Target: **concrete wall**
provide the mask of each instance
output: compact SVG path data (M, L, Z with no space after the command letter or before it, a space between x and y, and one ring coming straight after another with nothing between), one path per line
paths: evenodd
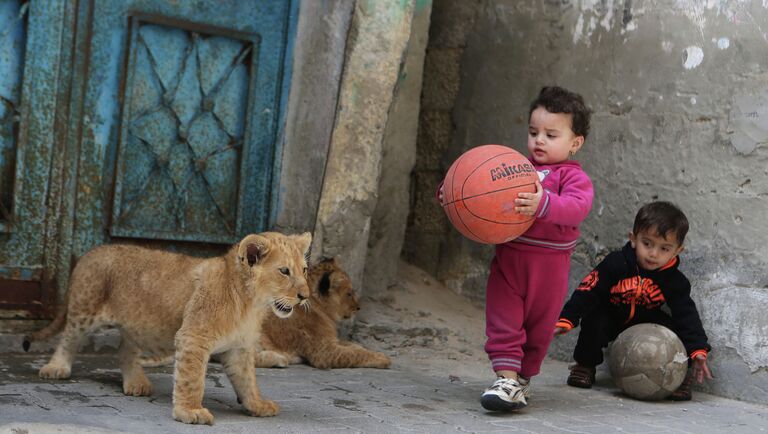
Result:
M768 6L761 0L577 1L504 0L471 2L475 9L467 11L465 2L447 0L434 5L435 23L449 30L461 29L466 38L451 43L462 50L460 59L446 60L451 66L440 68L451 81L458 67L460 80L450 123L444 119L440 147L420 140L416 177L430 175L424 168L439 161L442 172L464 150L483 143L502 143L525 151L528 105L542 85L558 84L582 93L594 111L592 132L578 158L595 183L594 209L582 227L583 237L573 257L572 286L609 251L623 245L638 206L654 199L670 200L681 206L692 223L681 268L692 280L695 298L714 349L710 362L717 379L704 386L711 393L768 403L768 317L763 313L768 303L768 219L768 86L768 52L764 24L768 20ZM444 232L427 250L406 240L405 255L431 270L456 290L481 300L491 248L465 241L440 218ZM569 359L575 335L555 342L551 354ZM440 232L433 223L412 218L408 233ZM436 179L418 184L413 197L431 197ZM425 76L424 109L435 96L426 94L432 77ZM420 129L431 128L436 123L422 112ZM420 209L417 202L411 216L425 215L425 207L436 207L427 201ZM444 89L433 89L435 95L450 93ZM430 39L427 73L433 46ZM471 28L466 30L467 16L471 16ZM430 35L442 33L433 28Z
M300 5L290 95L287 110L279 196L272 229L285 232L312 231L315 236L312 249L312 257L338 256L360 291L380 291L395 283L409 207L410 173L414 163L424 57L430 20L431 0L390 2L342 0L303 0Z
M322 185L319 181L323 178L335 119L348 33L354 9L354 1L325 1L303 0L299 6L299 17L294 49L291 84L287 108L280 179L280 189L273 219L273 230L288 232L314 231Z
M398 2L356 1L347 46L335 123L332 135L317 217L312 253L313 257L338 256L355 284L364 291L363 285L382 289L394 280L406 223L408 204L408 187L406 174L410 172L414 160L421 74L431 2L418 0ZM362 278L368 261L369 274Z
M377 194L377 201L371 220L371 229L368 242L368 248L362 282L365 291L380 292L397 283L398 266L403 245L409 209L410 177L416 157L416 142L420 105L424 61L427 42L431 8L429 2L416 2L412 14L410 36L402 56L392 101L387 116L382 145L381 171Z

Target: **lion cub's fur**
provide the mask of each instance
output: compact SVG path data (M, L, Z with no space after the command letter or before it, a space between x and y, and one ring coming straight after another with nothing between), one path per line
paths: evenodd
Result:
M48 327L29 336L29 340L47 339L63 329L61 339L51 361L39 370L42 378L69 378L74 357L85 334L102 326L111 325L120 329L122 338L119 350L119 362L123 377L123 392L128 395L150 395L152 387L139 362L142 351L160 355L175 352L173 403L173 418L186 423L213 423L213 416L202 405L206 367L211 354L217 353L240 401L249 413L258 416L273 416L280 410L277 404L260 396L255 377L255 349L260 337L264 315L289 316L297 305L305 305L310 293L306 278L306 255L312 238L309 233L288 236L272 232L247 236L222 256L206 259L128 245L111 245L94 248L81 258L72 272L67 303Z
M365 367L380 368L388 368L391 364L389 357L382 353L371 351L355 343L340 341L338 337L337 324L340 320L351 318L359 309L358 299L349 277L339 266L338 261L334 259L326 259L311 267L307 277L312 292L309 310L299 310L289 318L281 319L271 315L264 319L261 343L264 350L257 353L256 366L261 367L285 366L290 363L300 363L304 361L313 366L321 369Z
M266 315L262 323L261 346L262 350L256 353L256 367L281 367L306 362L315 367L324 369L361 367L388 368L392 361L384 354L368 350L357 344L339 340L337 327L338 321L351 318L359 309L359 302L349 276L341 268L338 259L325 259L314 265L310 265L307 279L311 292L309 310L297 310L290 318L280 319L271 314ZM172 358L153 357L142 360L142 366L159 366L173 363Z

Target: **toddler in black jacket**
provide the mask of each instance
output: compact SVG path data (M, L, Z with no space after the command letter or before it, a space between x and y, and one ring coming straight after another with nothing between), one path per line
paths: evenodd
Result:
M619 251L612 252L581 282L563 309L554 331L556 335L565 333L582 323L574 354L575 363L566 382L573 387L590 388L594 382L595 367L603 361L603 348L627 328L639 323L656 323L671 329L682 341L691 360L691 367L682 385L669 398L675 400L691 400L691 381L702 382L704 378L713 378L706 361L711 349L694 301L690 297L690 282L678 268L688 225L687 217L674 204L661 201L647 204L638 211L628 243ZM660 309L665 303L672 315Z

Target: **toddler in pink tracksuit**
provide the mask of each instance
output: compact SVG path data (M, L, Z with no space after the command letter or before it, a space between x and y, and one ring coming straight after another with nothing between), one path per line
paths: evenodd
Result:
M591 181L578 162L570 159L582 146L588 133L590 112L581 96L559 87L543 87L530 107L528 141L529 158L540 176L534 193L520 193L514 209L521 214L536 216L536 220L526 232L514 240L497 246L486 288L486 351L498 379L481 395L481 405L489 411L511 411L525 407L530 393L530 378L538 373L553 336L552 332L567 294L571 253L578 241L580 224L587 216L592 206L593 190ZM438 195L442 202L442 188Z

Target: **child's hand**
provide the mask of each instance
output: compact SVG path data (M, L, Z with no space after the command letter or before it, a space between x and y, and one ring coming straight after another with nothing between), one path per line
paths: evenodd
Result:
M568 332L570 330L564 327L555 327L554 332L554 336L562 335Z
M523 215L534 216L538 209L539 203L543 195L543 189L538 179L535 184L536 188L536 193L519 193L518 197L515 201L515 211Z
M444 205L444 201L443 203L444 197L444 189L442 184L438 190L438 192L437 197L440 204L443 205Z
M706 357L700 354L693 359L692 373L694 378L698 383L702 383L705 378L710 380L714 378L713 377L709 368L706 361Z

